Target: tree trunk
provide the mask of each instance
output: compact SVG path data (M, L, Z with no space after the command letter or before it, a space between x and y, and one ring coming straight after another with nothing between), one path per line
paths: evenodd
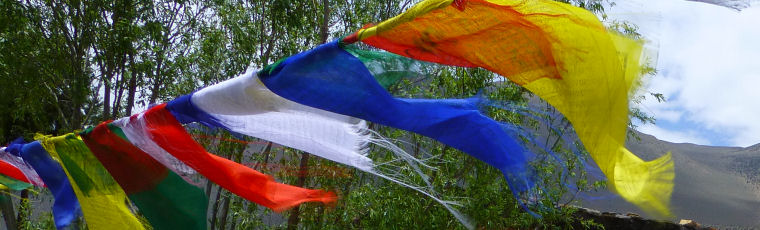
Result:
M18 228L14 212L13 204L11 198L8 194L4 193L0 195L0 209L2 209L2 212L6 226L7 229L18 229Z
M82 108L85 103L84 98L88 94L89 84L89 79L82 73L77 73L81 76L76 76L71 93L72 103L71 110L72 114L71 117L72 117L70 125L72 125L66 129L69 131L76 129L81 128L82 124L83 118Z
M221 211L219 217L219 229L225 229L227 221L227 216L229 212L229 210L230 204L229 206L230 200L230 196L225 196L222 201L222 206Z
M234 215L231 217L230 226L229 230L230 229L234 230L236 226L237 222L237 217L238 216ZM237 197L236 199L234 196L232 201L231 201L233 204L233 206L237 204L243 205L240 203L240 199L242 198Z
M271 142L267 142L267 145L264 150L263 153L265 157L263 163L258 165L258 167L253 168L257 170L263 172L262 168L266 167L270 158L271 150L273 143ZM255 211L256 205L249 202L247 209L248 212L251 213Z
M111 100L110 96L111 92L111 87L109 83L109 81L104 81L104 87L105 85L104 92L103 111L103 119L106 120L110 119L110 104Z
M227 221L227 217L229 213L231 199L232 195L229 195L224 197L222 202L222 206L219 217L219 229L225 229L226 227ZM235 151L235 156L233 160L237 163L241 163L243 155L243 153L245 149L244 149L240 151Z
M132 110L134 105L136 90L137 84L137 80L138 76L136 71L131 71L131 74L132 73L130 77L128 89L128 93L126 105L126 116L130 116L132 114ZM130 55L130 65L133 69L134 67L134 56Z
M162 79L164 79L163 76L159 76L160 74L160 69L162 68L162 64L161 59L159 59L159 63L157 64L156 73L154 76L155 81L154 82L151 89L151 94L149 100L149 105L155 104L159 96L160 85L161 86L163 82Z
M30 206L28 198L29 198L29 190L24 188L21 192L20 196L21 200L19 206L19 211L17 215L17 223L20 224L27 222L29 218L28 214L31 207Z
M121 108L121 101L123 96L125 85L124 83L126 75L124 69L124 65L123 63L119 66L120 72L120 77L118 78L116 90L116 95L112 109L111 118L114 118L119 117L119 112Z
M307 178L308 162L310 154L302 151L302 156L300 160L300 166L298 172L298 180L296 184L297 187L303 187L305 184ZM297 229L298 224L300 219L299 220L300 212L300 204L299 206L294 207L290 216L288 220L288 229L290 230Z
M216 196L214 200L213 208L212 208L210 228L212 230L218 229L216 228L217 218L218 220L217 214L219 209L219 205L220 197L222 193L224 190L219 186L217 186L218 188Z
M322 0L323 11L323 15L322 22L320 26L320 38L322 44L326 43L328 36L329 14L330 16L329 1L327 0ZM298 187L303 187L307 178L308 161L310 154L303 151L302 155L299 170L299 176L297 184ZM292 212L288 220L288 229L297 229L298 223L300 219L300 205L293 208Z
M163 80L167 78L167 76L162 75L162 70L164 62L164 57L165 53L162 51L160 51L154 55L156 55L156 64L155 73L152 74L153 79L155 79L151 89L151 94L149 100L149 105L155 104L160 94L160 88L163 83ZM168 39L165 39L161 46L163 51L169 46Z
M110 119L109 113L110 114L111 93L111 86L110 81L111 83L111 77L107 75L102 78L103 85L105 86L104 91L103 112L103 119L106 120Z

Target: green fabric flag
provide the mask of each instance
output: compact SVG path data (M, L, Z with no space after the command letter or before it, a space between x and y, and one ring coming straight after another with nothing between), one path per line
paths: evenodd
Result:
M208 201L204 192L199 188L186 182L178 175L170 170L137 147L131 144L121 129L117 126L104 123L96 127L86 130L82 135L83 139L94 154L124 190L130 200L134 203L155 229L194 229L203 230L207 229L206 220L206 214Z
M17 180L13 179L4 175L0 175L0 184L5 186L12 190L16 190L16 191L25 189L30 187L33 185Z

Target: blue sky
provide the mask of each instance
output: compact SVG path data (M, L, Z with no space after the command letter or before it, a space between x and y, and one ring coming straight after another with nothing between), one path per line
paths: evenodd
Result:
M639 131L653 135L663 140L679 143L683 142L707 145L744 147L760 143L760 4L756 3L749 8L739 11L708 4L679 0L628 0L616 1L616 5L609 12L609 18L626 20L638 25L642 34L651 41L649 48L656 51L658 74L647 81L645 91L663 93L668 100L662 104L651 98L643 102L641 108L658 118L656 125L645 125L638 127Z

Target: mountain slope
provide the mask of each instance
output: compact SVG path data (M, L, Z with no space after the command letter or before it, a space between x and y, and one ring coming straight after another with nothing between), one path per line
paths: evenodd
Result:
M659 140L650 135L639 133L641 141L629 140L626 146L634 153L646 160L651 160L669 151L672 152L676 172L675 185L671 202L671 207L676 219L693 219L700 223L717 226L727 227L731 226L754 227L760 227L760 144L746 148L732 147L721 147L703 146L685 143L672 143ZM583 202L584 206L605 211L611 211L623 213L630 212L642 213L638 209L619 198Z

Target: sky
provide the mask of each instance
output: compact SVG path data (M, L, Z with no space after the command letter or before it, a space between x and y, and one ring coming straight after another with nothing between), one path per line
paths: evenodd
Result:
M750 7L739 11L714 5L680 0L627 0L617 2L608 14L611 19L620 19L629 21L637 25L643 36L650 40L649 49L658 51L656 57L658 74L647 80L645 91L665 94L667 101L661 103L650 97L639 106L644 110L657 118L656 124L639 125L638 130L666 141L678 143L692 143L704 145L745 147L760 143L760 3L755 3Z

